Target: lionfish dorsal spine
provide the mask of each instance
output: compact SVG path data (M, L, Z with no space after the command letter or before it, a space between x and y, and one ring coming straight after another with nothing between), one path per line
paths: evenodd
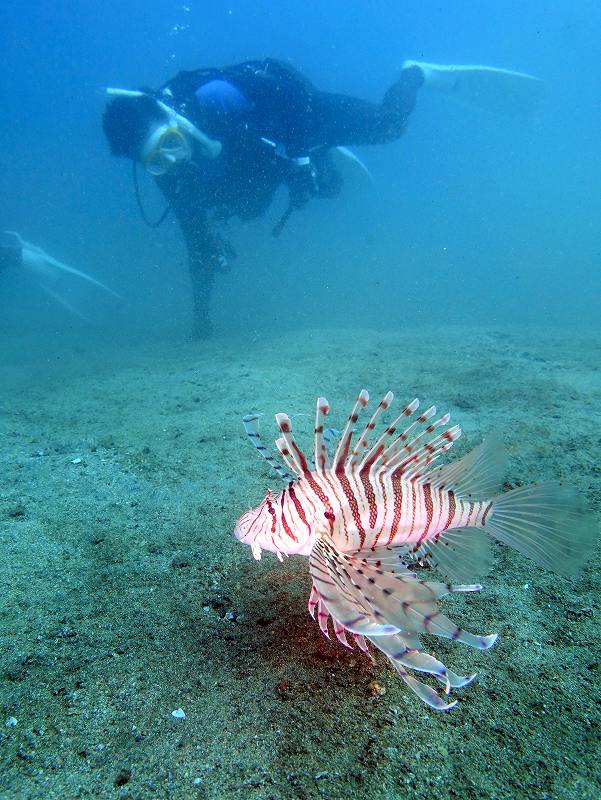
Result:
M282 436L276 441L276 445L283 459L291 471L299 478L306 474L310 471L309 465L305 455L298 445L292 433L292 424L287 414L283 413L278 413L275 417L276 423Z
M329 468L330 462L325 439L324 434L325 417L329 414L330 406L326 398L321 396L317 398L314 432L314 459L315 469L319 472L323 473Z
M343 469L350 449L350 445L359 416L361 410L366 407L369 400L369 395L366 389L362 389L357 398L339 440L332 462L332 468L335 473Z
M369 438L383 412L389 408L394 398L394 394L389 390L381 400L372 416L366 425L355 446L351 454L348 466L351 472L356 471L359 464L365 451L369 445Z
M404 418L411 417L419 407L419 400L416 398L408 405L403 410L385 429L367 452L363 455L363 459L358 465L360 471L367 467L372 468L378 460L395 435L398 428Z

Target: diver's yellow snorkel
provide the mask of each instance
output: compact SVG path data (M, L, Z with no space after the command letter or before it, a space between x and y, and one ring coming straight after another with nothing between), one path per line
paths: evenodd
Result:
M170 171L176 164L191 160L193 153L192 138L202 158L213 159L218 158L222 148L221 142L211 139L191 122L160 100L153 98L168 117L168 122L159 126L150 134L142 147L140 154L140 160L148 172L155 177L163 175ZM146 93L139 91L114 88L106 88L106 94L110 96L134 97L142 97Z

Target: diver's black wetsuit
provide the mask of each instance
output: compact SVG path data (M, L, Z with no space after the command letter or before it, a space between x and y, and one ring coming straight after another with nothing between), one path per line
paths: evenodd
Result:
M282 224L292 209L301 207L312 197L334 197L340 192L341 180L329 151L336 146L377 144L392 141L402 134L423 81L421 69L402 69L400 79L387 91L381 104L317 90L304 76L288 65L272 58L223 68L183 71L162 87L158 96L223 146L221 154L213 161L199 159L179 166L166 175L157 178L157 183L173 209L185 238L194 293L194 333L203 337L210 332L209 304L214 275L226 262L231 250L211 229L211 216L252 219L267 209L278 186L284 184L289 188L290 204Z

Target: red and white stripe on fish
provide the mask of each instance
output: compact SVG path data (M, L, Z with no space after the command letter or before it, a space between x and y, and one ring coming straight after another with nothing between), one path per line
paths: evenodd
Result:
M257 414L244 417L245 430L256 448L287 484L280 493L268 492L262 504L240 517L234 535L251 546L255 559L265 550L276 553L279 559L291 555L309 555L312 587L308 608L328 637L330 619L336 636L347 647L350 640L366 653L368 641L385 653L401 677L420 698L436 709L449 709L455 702L447 703L434 689L411 676L406 668L428 673L443 684L446 693L473 680L456 674L424 651L418 635L426 633L455 640L483 650L493 646L497 635L476 636L461 629L440 612L436 601L445 594L480 591L479 583L462 583L486 575L492 560L488 535L519 550L546 568L570 575L588 555L597 533L595 520L575 492L558 484L533 485L498 494L506 466L501 441L492 437L459 460L444 466L432 466L462 434L458 426L449 427L449 413L437 418L434 405L418 415L419 400L414 400L376 437L373 430L393 401L392 392L386 393L353 445L356 424L369 399L366 389L359 394L331 458L328 452L325 419L330 409L326 398L318 397L314 430L314 458L309 460L295 441L287 414L275 415L281 436L275 442L286 467L277 462L260 440ZM408 567L412 562L420 566L428 565L460 585L422 580Z

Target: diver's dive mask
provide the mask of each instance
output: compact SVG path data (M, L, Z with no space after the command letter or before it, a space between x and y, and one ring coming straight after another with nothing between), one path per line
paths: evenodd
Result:
M222 145L219 141L212 139L189 120L159 99L153 98L167 116L167 122L157 127L148 137L141 150L140 159L147 171L154 176L163 176L179 163L192 160L193 147L202 158L215 159L221 154ZM106 95L136 98L144 96L146 92L113 88L106 88Z
M140 160L147 171L152 175L156 177L164 175L178 164L190 160L192 155L192 147L186 135L181 132L178 127L170 123L159 126L149 137L142 148Z

